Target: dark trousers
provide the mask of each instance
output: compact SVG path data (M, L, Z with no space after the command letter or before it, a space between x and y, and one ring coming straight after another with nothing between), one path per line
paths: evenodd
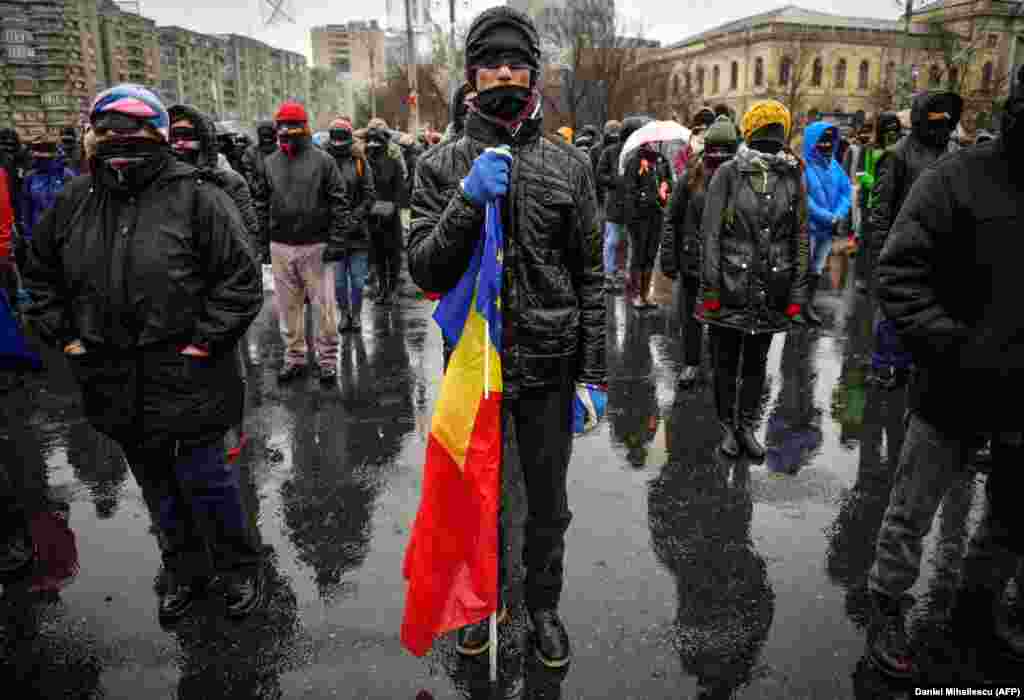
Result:
M739 423L753 423L756 419L766 376L767 355L772 341L772 334L747 334L737 330L714 325L709 325L714 376L716 408L720 422L734 424L737 413L737 379L742 371L742 383L739 393ZM738 367L742 350L742 368Z
M872 357L872 368L876 370L886 369L905 370L910 368L912 364L912 357L898 333L893 322L885 318L880 308L876 314L874 333L875 339L875 345Z
M640 272L651 272L654 268L662 231L662 213L660 209L656 208L636 212L627 224L627 230L632 250L632 257L630 263L630 270L635 273Z
M372 261L376 269L379 288L383 291L394 291L397 287L401 263L401 246L375 244Z
M42 454L42 449L30 426L25 423L26 408L30 403L23 381L15 372L0 369L0 545L28 535L28 518L45 507L47 500L46 466Z
M700 366L701 352L703 324L693 316L698 299L700 286L700 281L698 277L684 274L680 276L679 289L679 309L684 345L684 364L691 366Z
M129 464L160 531L163 563L168 570L186 579L204 575L250 569L259 565L261 555L245 516L237 466L225 462L225 447L223 439L199 447L189 448L176 441L163 450L139 450L126 445L125 451Z
M505 605L514 610L524 596L528 611L558 607L563 585L565 534L572 518L567 495L567 476L572 447L571 416L574 386L568 381L563 387L524 391L516 398L504 400L502 408L503 434L501 540L501 587Z

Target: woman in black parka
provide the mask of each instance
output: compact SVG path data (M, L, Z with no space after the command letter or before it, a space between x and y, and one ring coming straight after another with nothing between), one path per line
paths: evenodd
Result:
M727 456L736 457L743 451L756 461L763 460L766 453L754 434L766 371L767 356L773 333L788 331L794 322L803 323L802 308L805 302L808 258L807 202L799 160L784 150L791 123L789 111L775 100L758 101L743 117L741 128L744 141L735 158L721 167L711 182L706 197L701 227L704 238L702 269L703 303L698 315L709 324L717 408L724 433L721 449ZM742 384L737 401L736 382L742 372Z
M720 166L734 156L737 149L738 135L734 125L727 117L720 117L706 132L703 150L694 153L674 189L666 217L661 252L661 271L672 280L682 277L679 300L680 316L684 341L684 364L677 382L679 388L690 388L697 379L701 357L702 323L693 315L699 294L701 270L700 261L703 242L701 227L706 189Z

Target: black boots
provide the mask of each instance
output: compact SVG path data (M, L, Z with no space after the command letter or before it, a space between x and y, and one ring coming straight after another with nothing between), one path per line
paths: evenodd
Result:
M548 668L562 668L570 662L571 655L569 637L555 609L542 609L533 612L531 616L533 625L536 648L536 654L541 663Z
M878 593L872 593L872 619L867 638L867 655L872 664L883 673L893 678L902 680L910 678L914 672L913 659L905 629L903 613L899 601Z
M246 617L258 607L263 600L264 576L261 568L252 571L233 573L225 577L224 586L224 595L227 617L236 620Z
M187 579L168 571L165 575L163 589L158 598L158 621L164 627L173 625L179 621L188 613L196 599L204 593L209 581L205 578L198 578Z
M739 417L736 433L738 444L752 461L759 463L765 459L765 450L763 446L757 439L755 431L763 386L763 381L760 376L749 376L744 379L740 391Z
M456 649L460 655L470 657L478 656L488 651L490 647L490 618L488 617L476 623L461 628L457 631L456 640ZM504 624L508 619L508 609L503 609L498 616L498 624Z
M735 373L719 362L715 372L715 390L719 421L723 431L723 438L719 448L726 457L737 458L744 453L754 461L759 462L765 458L765 449L756 438L755 429L762 388L762 381L755 377L745 378L739 394L739 410L736 416L736 378Z
M810 325L815 326L822 326L822 319L818 316L814 307L814 301L821 282L821 274L808 274L807 302L803 310L803 315Z
M725 455L734 459L739 457L742 449L738 441L737 432L732 421L723 421L719 422L723 432L723 437L719 447L720 451Z

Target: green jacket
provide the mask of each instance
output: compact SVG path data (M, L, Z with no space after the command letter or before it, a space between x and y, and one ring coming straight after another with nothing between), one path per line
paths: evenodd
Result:
M871 146L866 149L864 156L864 171L859 177L859 184L863 192L868 192L867 209L869 210L873 209L876 203L876 196L874 190L877 180L877 167L886 152L885 149L879 148L875 146Z

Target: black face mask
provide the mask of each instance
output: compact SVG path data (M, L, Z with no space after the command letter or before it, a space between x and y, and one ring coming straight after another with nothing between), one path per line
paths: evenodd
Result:
M948 144L953 132L953 126L951 122L943 120L941 121L931 121L927 122L923 131L923 140L928 144L936 148L945 148Z
M104 141L97 144L96 149L97 175L104 186L123 192L137 192L150 183L159 173L171 157L170 150L166 144L146 138L129 137Z
M530 100L531 92L530 88L514 85L501 85L479 93L477 97L477 102L480 109L484 114L506 120L516 119L524 111Z
M816 150L820 156L826 159L831 158L834 150L834 146L833 141L819 140L816 146Z

